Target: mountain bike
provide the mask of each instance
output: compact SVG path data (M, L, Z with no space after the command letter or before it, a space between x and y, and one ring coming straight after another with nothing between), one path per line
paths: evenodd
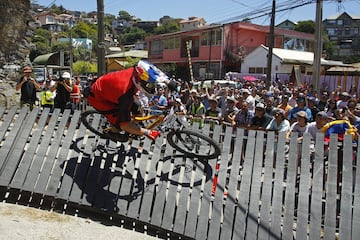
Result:
M166 138L168 143L175 149L188 157L195 157L201 159L211 159L216 158L221 154L221 150L218 144L208 136L206 136L200 132L187 128L187 123L181 121L179 117L175 114L173 106L169 110L161 112L161 114L152 114L152 110L149 110L149 114L142 116L133 116L132 118L133 122L139 124L148 129L154 129L167 134ZM93 110L86 110L81 113L81 120L85 127L95 134L105 139L109 139L116 142L127 142L130 138L135 140L140 138L140 136L132 135L120 130L117 137L113 137L113 132L110 136L105 130L111 126L104 115L112 112L100 112Z

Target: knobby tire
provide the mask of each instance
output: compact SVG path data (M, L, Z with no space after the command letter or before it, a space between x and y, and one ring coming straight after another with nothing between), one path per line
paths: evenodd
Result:
M195 157L203 160L206 159L210 159L217 158L221 154L221 150L217 143L210 138L198 132L184 129L185 130L180 130L170 131L167 135L167 140L172 147L189 157ZM194 152L194 149L189 149L185 146L189 146L189 148L203 147L207 148L206 151L201 150L200 152ZM197 145L193 145L189 143L192 141L199 143L201 143Z

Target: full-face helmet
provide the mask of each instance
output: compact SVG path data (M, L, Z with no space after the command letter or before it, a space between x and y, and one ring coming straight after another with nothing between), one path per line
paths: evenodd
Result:
M135 68L137 72L138 78L137 77L138 82L143 90L149 94L153 94L155 93L155 89L159 84L164 83L169 80L168 76L155 66L152 64L143 60L140 60Z

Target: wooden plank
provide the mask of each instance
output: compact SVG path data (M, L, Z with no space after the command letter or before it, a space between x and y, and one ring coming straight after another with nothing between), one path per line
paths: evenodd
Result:
M359 166L360 156L360 145L358 141L356 160L356 166L354 166L355 173L354 176L355 176L354 183L355 181L354 192L353 211L352 232L351 230L352 238L352 239L356 239L360 234L360 227L359 229L360 223L360 176L359 172L360 170Z
M194 163L191 158L187 158L183 156L182 161L184 162L183 163L180 168L180 176L184 176L182 180L181 182L180 180L180 189L178 189L179 193L177 207L175 217L173 230L175 233L184 234L186 222L188 201L190 198L190 189L192 178L194 166L193 167Z
M74 172L73 177L74 184L72 186L71 191L68 198L70 202L86 204L87 205L92 205L85 199L83 199L84 195L83 194L86 179L91 163L95 157L95 154L99 154L96 150L99 144L100 138L93 133L87 130L87 138L83 140L86 141L84 151L89 154L85 156L79 156L76 163ZM101 115L96 115L93 120L93 125L100 124L101 120Z
M167 175L167 192L165 202L163 218L162 220L161 227L168 230L172 230L175 217L176 203L178 184L178 183L180 179L180 174L176 173L178 168L179 164L183 164L182 163L178 161L177 162L175 157L169 157L171 158L171 162L168 174ZM166 156L164 157L168 157L170 156ZM182 158L180 158L181 160L182 162Z
M269 239L270 235L270 220L271 220L270 216L271 204L271 197L273 186L273 164L275 160L274 156L275 132L268 132L266 139L266 153L264 166L263 171L264 171L263 175L262 194L260 210L260 215L258 233L258 239Z
M337 207L336 203L337 195L337 181L338 163L337 134L331 134L330 138L330 142L328 160L328 171L326 187L326 201L325 210L324 233L324 239L332 239L335 237L336 223L336 215Z
M46 161L46 154L50 145L54 129L57 124L58 118L60 111L59 109L55 109L52 114L52 116L47 126L46 127L45 132L41 139L41 142L39 142L39 146L37 150L30 168L27 175L22 189L30 192L34 192L33 191L37 183L38 178L44 161Z
M255 149L256 131L251 130L248 134L248 139L246 145L245 155L242 175L242 180L240 186L240 190L239 194L238 205L236 209L236 215L234 224L233 239L245 239L246 223L247 216L249 204L250 190L251 181L253 165L254 153L257 150Z
M135 152L137 152L139 148L138 142L134 141L129 143L129 145L127 153L125 157L124 167L122 172L121 175L121 184L119 194L120 198L118 199L117 204L119 211L119 213L123 215L127 215L129 202L132 201L133 196L131 194L135 184L134 173L135 175L135 167L141 159L137 157Z
M28 145L17 170L9 186L9 187L13 188L18 189L22 188L26 178L26 176L31 165L33 159L35 155L38 144L42 135L44 127L46 123L49 116L49 108L45 108L42 112L39 120L36 126L36 127L33 128L33 132Z
M156 182L157 166L162 163L161 159L158 157L163 149L154 144L153 143L150 147L147 163L146 170L147 174L145 175L144 182L144 192L141 198L142 203L140 209L139 220L146 222L150 222L151 218L151 213L153 209L154 199L156 192L159 188L159 182ZM161 135L156 141L162 143L165 136Z
M151 215L151 222L153 225L160 226L162 221L165 204L166 190L167 182L165 181L167 180L162 178L163 172L167 171L168 168L169 170L169 162L166 161L165 157L169 152L169 148L166 147L166 141L165 138L161 146L161 150L159 158L160 159L157 170L156 184L155 188L154 197L153 207Z
M233 157L231 161L231 167L227 192L225 203L224 216L223 222L221 230L220 239L231 239L233 228L233 221L235 213L237 199L238 183L240 179L240 174L239 174L241 159L243 154L244 130L239 128L235 137L231 140L236 142L234 144L235 148L233 153Z
M74 183L74 177L78 163L77 162L81 160L84 155L87 155L87 152L85 152L85 146L88 139L88 135L86 134L86 130L85 125L81 124L74 137L73 141L73 145L71 151L68 156L62 151L59 156L59 161L63 161L60 166L63 171L63 175L60 181L59 189L54 197L58 199L68 200L71 192L72 187ZM94 138L94 136L91 137Z
M277 239L281 239L281 229L283 210L282 212L283 206L283 191L285 164L285 154L284 150L285 142L285 134L286 133L282 132L278 134L276 154L275 152L276 159L275 174L275 179L273 187L272 208L271 216L270 239L272 240Z
M9 185L21 161L22 157L24 153L25 146L28 140L28 136L29 136L38 114L38 110L37 108L30 112L27 116L22 123L16 138L7 155L5 158L4 165L0 169L0 185L4 186Z
M308 231L309 201L309 195L310 183L309 185L310 179L310 170L311 166L310 159L310 149L311 137L309 133L304 133L303 138L301 156L300 181L298 199L297 217L296 230L296 239L308 239Z
M258 131L256 138L255 153L253 167L253 172L251 182L251 189L250 196L249 209L247 221L246 236L247 239L258 239L257 235L258 225L259 206L260 202L261 182L261 177L262 169L264 154L264 131Z
M196 227L196 233L195 238L198 239L206 239L208 236L207 232L208 234L209 218L211 213L210 211L211 209L212 195L214 176L214 169L217 163L218 159L209 159L202 173L202 176L204 179L203 191L200 198L201 199L200 206L200 210ZM210 174L213 173L210 178L209 179L209 174Z
M193 159L194 163L192 171L194 173L194 177L193 178L197 180L201 178L200 184L195 184L193 180L190 184L189 195L189 209L187 213L186 223L185 228L184 235L189 237L194 238L196 233L197 222L199 211L201 199L201 195L203 194L203 190L202 189L205 183L205 177L203 177L203 173L204 169L198 167L199 164L197 159Z
M41 170L39 178L34 190L37 193L45 194L46 188L51 175L53 170L53 168L56 162L56 157L61 144L63 138L63 134L69 119L70 114L70 110L65 110L61 117L60 123L58 124L57 128L53 133L53 140L51 141L51 145L49 150L47 154L46 155L46 159L43 164Z
M285 196L284 207L283 238L288 239L292 239L293 237L294 220L295 200L295 185L297 176L298 158L298 148L297 133L293 133L290 140L290 144L288 164L287 168Z
M101 177L103 170L103 162L109 161L108 156L108 140L104 139L98 138L96 142L97 148L88 160L88 163L83 163L88 166L84 167L87 168L86 175L81 188L83 196L80 202L81 205L89 206L89 207L93 206L97 194L101 195L103 190L100 185L101 181Z
M134 173L132 177L132 180L135 184L133 188L131 189L130 196L132 196L132 200L129 202L127 216L131 218L138 219L139 215L141 204L142 197L144 193L145 189L145 182L144 178L148 171L146 171L148 162L149 152L151 145L151 140L145 139L140 141L139 146L137 160L136 158Z
M339 234L339 238L343 240L348 240L352 239L351 236L352 209L350 206L352 206L353 182L353 171L354 155L352 140L352 135L346 135L343 143L342 156L342 166L337 166L342 169L341 180L341 192L340 213Z
M322 214L322 201L323 187L324 173L325 175L324 168L324 133L318 133L316 138L315 151L315 155L313 165L312 184L311 199L310 218L309 235L309 239L320 239L321 230Z
M2 140L4 137L7 130L12 129L6 137L3 145L1 146L0 151L0 176L3 171L6 164L6 160L7 160L10 154L12 154L12 147L15 142L19 139L19 132L20 134L23 126L23 121L28 113L28 109L26 108L22 108L17 116L18 117L14 119L14 111L16 111L16 109L12 108L9 115L2 126L2 130L1 134ZM13 126L9 127L13 121L14 121Z
M15 114L17 113L17 107L13 107L6 113L1 117L5 119L2 122L1 120L0 131L0 139L4 139L6 133L9 129L11 123L13 122ZM2 165L2 161L0 158L0 166ZM4 151L3 153L8 153ZM1 156L6 156L2 154ZM4 146L0 147L3 148L3 147Z
M68 158L68 157L71 153L71 145L75 143L74 141L77 135L76 134L76 129L78 125L80 115L80 111L75 111L71 118L70 124L68 128L56 161L53 168L45 193L45 195L52 196L56 197L55 196L58 190L59 186L63 173L63 169L62 167L64 163Z
M122 155L124 154L123 150L124 146L122 143L116 143L112 141L102 139L99 143L103 146L102 154L100 156L100 164L99 168L97 172L95 187L93 199L91 200L93 208L101 209L110 213L117 211L116 202L119 189L118 187L113 193L110 189L110 185L112 181L112 178L116 178L116 166L118 158L118 155Z
M224 194L226 190L226 181L228 164L231 152L232 129L231 127L226 128L224 143L222 151L220 158L217 162L219 165L219 170L217 174L217 182L214 183L215 189L213 187L213 191L215 190L214 200L212 205L211 218L209 225L208 235L208 239L218 239L220 236L220 228L222 220L223 210L222 211L223 205Z

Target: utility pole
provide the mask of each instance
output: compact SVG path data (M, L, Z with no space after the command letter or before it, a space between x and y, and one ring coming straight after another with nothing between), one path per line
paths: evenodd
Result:
M276 5L275 0L273 0L272 3L271 21L270 26L269 47L268 45L267 67L267 76L265 84L267 89L269 90L271 85L272 73L272 61L274 42L274 35L275 17L275 7Z
M322 0L317 0L316 8L315 31L315 47L314 51L313 72L313 81L319 97L320 95L320 83L321 65L322 45L322 9L323 4Z
M98 44L97 49L98 55L97 53L97 58L98 68L97 66L98 71L97 75L100 76L104 74L105 72L105 52L104 33L104 5L103 0L97 0L97 8L98 8L97 12L98 22L97 27L98 25Z

